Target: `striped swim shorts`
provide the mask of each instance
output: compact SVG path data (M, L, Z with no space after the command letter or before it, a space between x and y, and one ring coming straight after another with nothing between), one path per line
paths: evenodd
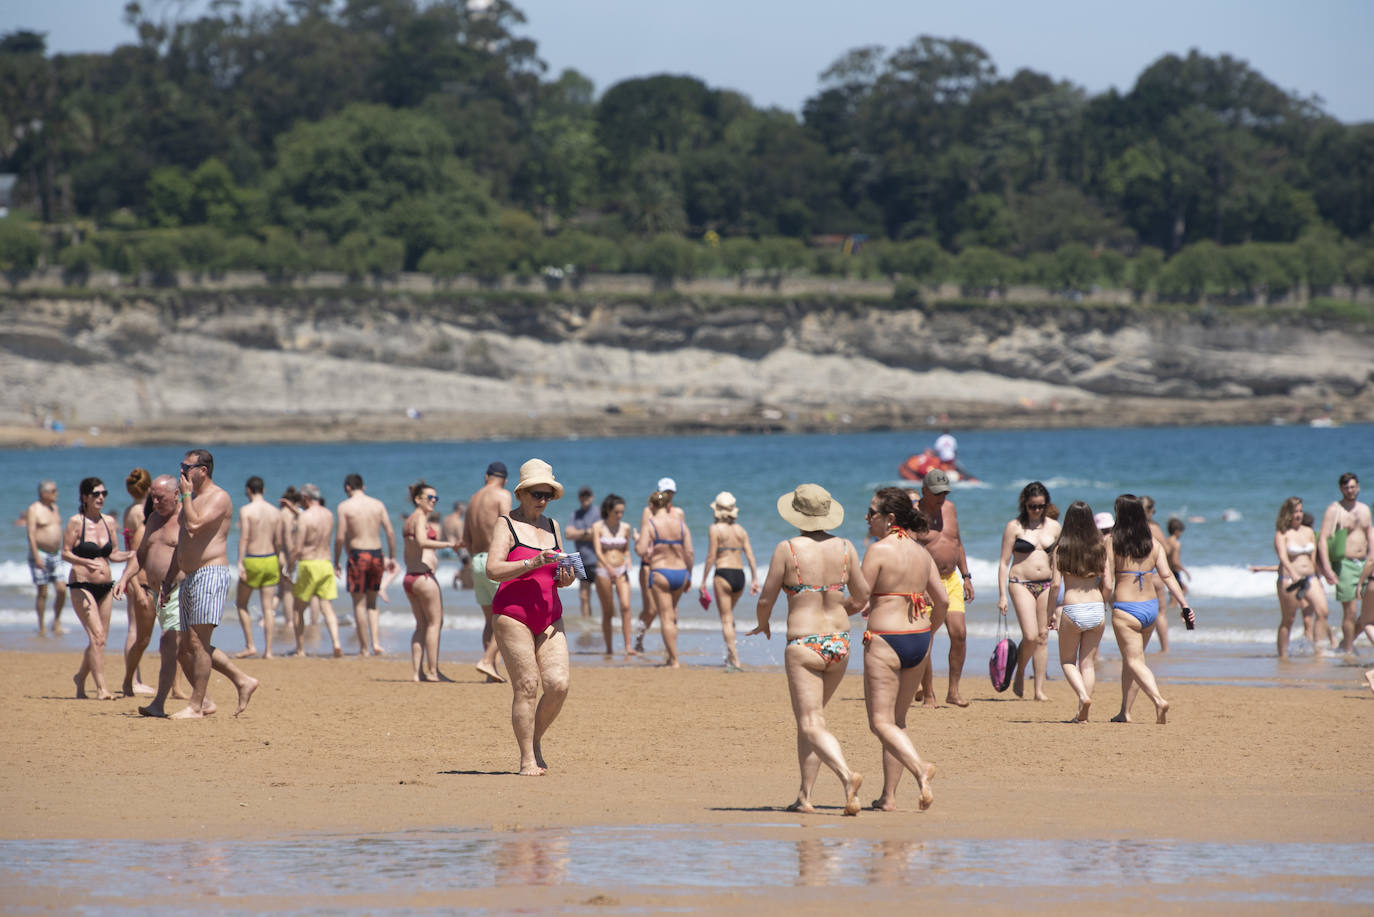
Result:
M179 605L180 628L184 630L193 625L218 625L231 587L236 579L236 570L226 565L212 565L199 568L185 577L180 586Z

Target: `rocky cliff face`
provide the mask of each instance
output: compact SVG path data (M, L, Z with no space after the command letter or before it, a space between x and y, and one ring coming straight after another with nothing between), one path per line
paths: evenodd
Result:
M1264 315L1107 307L949 304L901 309L889 301L609 298L464 294L450 298L265 291L66 299L37 295L0 298L0 371L5 387L0 423L22 425L50 416L80 425L138 425L194 417L383 416L415 411L477 417L620 414L653 417L738 418L812 411L895 425L955 406L1024 411L1042 406L1108 414L1111 399L1187 399L1243 405L1260 396L1350 404L1347 418L1374 413L1363 396L1374 392L1374 328L1290 312Z

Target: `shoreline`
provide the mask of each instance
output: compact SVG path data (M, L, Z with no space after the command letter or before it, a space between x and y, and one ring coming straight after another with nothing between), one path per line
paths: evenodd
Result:
M365 414L325 411L264 415L245 412L207 413L53 432L36 426L0 425L0 448L17 449L180 444L191 442L222 444L461 441L669 436L712 436L906 431L922 435L950 426L963 430L1088 429L1265 425L1280 422L1303 428L1311 418L1326 417L1338 425L1374 422L1374 403L1366 398L1266 396L1231 400L1125 397L1029 406L978 401L929 400L913 408L895 402L885 408L855 407L842 402L785 412L779 407L727 402L705 409L646 409L641 401L612 410L529 413L434 411L413 420L396 412Z
M417 685L409 680L409 662L401 659L243 659L239 665L263 683L243 717L176 723L139 717L134 699L76 701L70 697L72 658L12 651L0 653L0 681L13 699L0 714L0 728L14 740L0 751L0 838L263 838L328 833L376 833L464 827L497 831L604 826L691 826L735 833L760 825L825 830L828 836L871 839L932 838L1106 838L1225 842L1369 843L1371 836L1362 808L1350 805L1351 789L1374 780L1374 761L1349 739L1374 727L1374 697L1365 688L1328 691L1163 683L1171 708L1169 725L1158 728L1144 699L1129 726L1105 722L1116 707L1114 685L1104 681L1095 693L1094 720L1086 726L1067 725L1068 685L1052 682L1052 701L1043 705L999 695L971 668L964 684L971 708L912 709L907 726L920 753L938 766L936 806L918 813L910 779L898 791L898 812L839 817L839 782L826 771L816 785L816 816L785 812L796 788L795 729L781 672L753 670L725 676L719 669L575 664L569 702L545 742L551 773L537 780L515 777L508 686L479 684L469 664L449 662L450 685ZM879 745L867 729L860 678L850 673L827 709L827 721L854 768L865 774L865 803L882 785ZM109 653L107 675L116 686L124 668L117 653ZM211 693L227 703L227 684L216 676ZM77 773L83 792L70 792ZM1314 772L1341 780L1312 780Z

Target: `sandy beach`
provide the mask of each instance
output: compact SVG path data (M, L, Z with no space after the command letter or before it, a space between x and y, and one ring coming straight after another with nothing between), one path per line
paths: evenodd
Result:
M401 832L473 830L483 835L567 843L566 836L615 828L691 833L697 843L760 844L811 837L819 847L799 847L800 874L787 885L810 885L807 849L823 860L849 845L906 863L916 844L1034 840L1063 848L1079 843L1368 844L1373 838L1365 799L1374 771L1366 740L1374 726L1374 695L1357 688L1358 671L1340 688L1163 684L1173 707L1168 725L1156 727L1147 700L1132 725L1109 724L1118 692L1114 672L1098 686L1092 724L1064 724L1073 707L1066 684L1051 682L1052 702L1039 704L993 693L975 660L964 685L970 708L912 709L908 725L918 750L938 767L934 808L918 813L913 782L903 782L898 812L841 817L842 795L834 775L820 776L816 815L787 813L796 790L795 733L783 677L778 670L663 669L575 655L571 697L544 746L552 770L543 778L515 777L516 752L508 723L509 688L478 683L469 662L448 663L452 684L416 685L404 659L250 659L243 667L263 683L242 718L232 718L229 684L216 675L211 690L222 711L204 722L140 718L135 699L75 700L69 680L78 660L70 654L5 652L0 681L12 702L1 712L0 843L114 839L157 844L185 838L234 843ZM879 746L866 727L860 676L850 675L827 710L830 727L865 780L864 801L876 796L881 784ZM665 875L671 895L608 884L617 907L757 910L759 899L737 890L689 888ZM565 869L550 881L530 880L526 863L522 906L560 908L587 903L561 886L578 883ZM1111 887L1077 895L1070 903L1138 907L1161 892ZM13 904L54 900L39 878L0 873L0 889ZM974 899L959 885L926 899L973 910L1016 902L1012 888ZM463 899L470 907L512 902L499 876ZM789 892L768 900L790 911L822 910L820 902ZM1245 895L1278 885L1292 895L1292 885L1267 874L1241 883ZM123 667L111 652L106 673L117 686ZM445 900L417 895L410 906L441 906ZM64 892L57 901L90 903L84 893ZM368 911L367 896L353 895L348 905Z

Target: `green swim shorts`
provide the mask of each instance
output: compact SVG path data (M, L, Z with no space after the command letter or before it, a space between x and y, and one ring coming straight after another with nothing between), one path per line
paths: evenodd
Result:
M494 601L494 597L499 584L489 579L486 575L487 552L472 554L473 589L479 605L484 608L490 608Z
M1342 603L1355 600L1358 596L1358 589L1359 575L1364 564L1364 558L1351 558L1347 557L1334 564L1337 580L1335 595L1337 601Z
M179 631L180 627L179 598L180 586L173 588L166 603L158 606L158 620L164 633Z

